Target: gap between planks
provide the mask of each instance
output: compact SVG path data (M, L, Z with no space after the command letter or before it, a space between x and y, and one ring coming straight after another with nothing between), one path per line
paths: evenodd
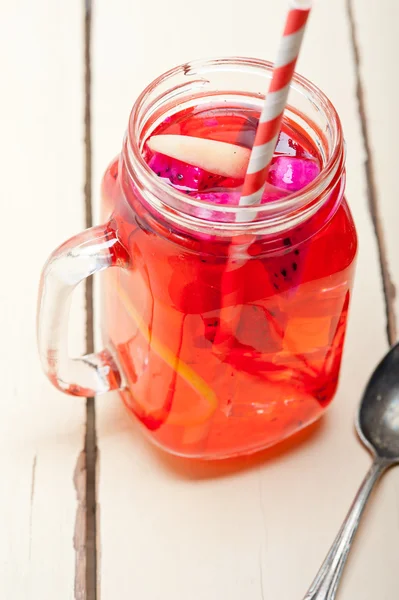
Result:
M84 449L79 456L75 470L74 481L77 497L77 509L74 540L75 554L75 600L97 600L97 508L96 485L97 442L95 412L95 398L86 398L86 425ZM91 44L92 0L83 0L84 20L83 35L84 57L84 200L85 228L93 226L92 207L92 143L91 120ZM90 277L86 283L85 296L86 318L86 353L94 352L93 288L93 281Z
M361 130L365 153L365 161L364 165L367 187L368 204L377 243L384 296L386 317L386 329L389 346L395 344L397 340L397 324L394 303L396 294L396 290L390 274L384 231L381 216L381 208L377 189L373 156L370 139L367 116L364 87L361 72L361 58L357 32L356 20L353 5L353 0L346 0L346 8L350 29L350 37L354 59L355 68L356 92Z

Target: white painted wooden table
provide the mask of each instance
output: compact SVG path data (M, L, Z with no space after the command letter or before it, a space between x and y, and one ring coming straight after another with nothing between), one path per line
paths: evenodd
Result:
M398 152L399 126L397 70L399 6L396 0L319 0L314 10L298 69L328 93L342 117L347 143L348 195L361 239L358 268L339 394L323 423L294 447L243 460L238 471L217 463L208 468L171 459L150 448L128 418L115 395L92 402L65 397L53 389L41 373L35 347L35 303L40 267L54 246L96 220L100 177L109 160L119 151L131 104L141 89L161 71L188 59L214 55L248 55L272 58L283 22L284 0L232 0L232 10L213 0L189 3L178 0L161 1L91 0L1 0L0 36L1 60L1 149L2 281L0 294L1 368L2 377L0 435L0 600L225 600L301 600L334 536L370 459L353 435L354 411L369 373L396 337L399 302L393 287L399 284L399 249ZM399 596L399 470L390 472L377 491L366 514L346 570L339 598L346 600L391 600ZM92 327L82 293L75 301L71 342L77 353L92 342Z

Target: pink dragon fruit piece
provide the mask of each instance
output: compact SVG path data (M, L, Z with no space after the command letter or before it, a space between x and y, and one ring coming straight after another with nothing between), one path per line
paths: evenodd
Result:
M223 190L215 192L201 192L194 194L188 194L192 197L198 200L219 205L234 206L239 206L239 202L241 194L240 190L237 189L233 190ZM202 219L229 222L233 222L235 218L234 213L225 213L218 211L213 211L208 207L195 209L194 214ZM287 196L289 192L280 189L268 183L267 182L261 203L262 204L280 199Z
M242 192L235 190L228 191L212 192L206 192L194 194L190 194L190 196L198 200L219 205L234 206L238 206L239 200ZM229 222L234 221L234 214L230 213L225 213L217 211L213 211L207 206L194 209L194 215L201 219L210 221Z
M165 155L158 153L154 153L147 165L161 178L166 180L178 189L185 190L190 190L197 191L203 188L206 183L211 184L212 179L209 178L209 174L199 167L191 165ZM213 176L217 183L218 176Z
M262 205L266 203L274 201L279 200L289 195L290 192L284 189L275 186L268 182L267 181L265 187L261 202Z
M287 156L282 156L274 159L270 168L268 178L269 182L276 187L292 192L298 191L315 179L320 172L320 168L318 164L315 160L298 158Z

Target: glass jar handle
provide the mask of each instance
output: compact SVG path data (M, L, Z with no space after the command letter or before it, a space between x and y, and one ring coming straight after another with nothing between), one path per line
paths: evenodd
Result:
M78 284L93 274L114 266L122 266L128 263L127 253L119 241L115 232L107 225L102 225L91 228L71 238L52 253L43 269L40 286L38 308L38 347L43 368L52 383L63 392L78 396L92 396L120 388L122 384L122 376L109 351L105 350L77 358L71 358L68 353L68 324L72 293Z

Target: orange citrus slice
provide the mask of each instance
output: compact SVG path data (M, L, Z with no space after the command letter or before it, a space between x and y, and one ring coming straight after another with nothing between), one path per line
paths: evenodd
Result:
M136 309L125 291L119 283L118 286L118 294L126 311L133 320L142 335L153 351L195 391L201 397L206 400L206 408L195 406L191 402L186 402L187 406L187 411L181 408L177 411L172 408L166 420L169 424L182 425L192 425L202 423L209 419L216 410L218 403L216 395L203 378L196 373L192 368L181 360L177 358L173 352L157 338L150 334L150 330Z

